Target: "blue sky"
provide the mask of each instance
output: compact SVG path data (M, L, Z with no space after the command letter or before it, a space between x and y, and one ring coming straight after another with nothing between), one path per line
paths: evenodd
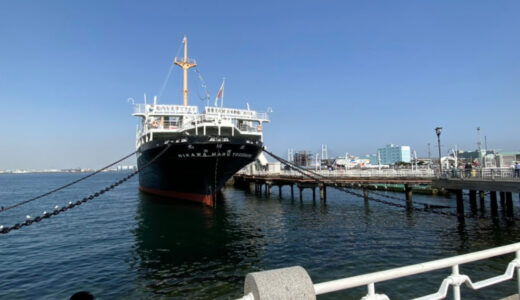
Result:
M359 155L375 153L376 149L390 143L410 146L421 156L428 156L427 143L431 143L432 155L436 153L435 126L445 127L442 136L443 154L455 145L468 151L477 148L477 126L481 127L482 140L487 137L488 147L505 151L520 151L519 125L520 73L520 1L75 1L0 1L0 128L0 169L37 168L100 167L135 150L135 119L127 99L131 96L141 103L144 92L150 97L158 93L184 35L188 36L190 57L195 58L212 96L216 95L222 79L226 77L225 106L245 108L247 102L259 112L272 107L271 123L264 127L264 142L270 150L285 156L288 148L318 152L322 144L328 144L329 156L343 155L347 152ZM160 103L182 104L180 68L175 68ZM205 105L198 96L203 92L195 72L190 72L190 104Z

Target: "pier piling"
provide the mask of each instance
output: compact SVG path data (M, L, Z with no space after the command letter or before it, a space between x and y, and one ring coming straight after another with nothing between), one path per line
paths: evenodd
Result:
M463 191L459 189L460 190L454 190L455 196L456 194L457 208L457 213L458 215L463 217L464 213L464 208L463 195Z
M476 193L476 190L470 190L469 192L470 208L472 213L475 214L476 214L477 210Z
M407 203L411 205L412 203L412 186L408 185L410 184L406 184L404 185L405 191L405 195Z
M492 216L497 216L498 208L497 199L497 195L496 191L491 191L490 194L490 200L491 212Z
M509 217L513 217L514 215L513 209L512 194L511 192L506 192L506 216Z
M367 201L369 198L368 188L365 184L363 187L363 195L365 200Z
M326 185L322 184L319 185L320 193L320 201L323 203L327 202L326 201Z
M479 191L480 207L479 207L482 214L483 216L485 212L485 192L483 191Z

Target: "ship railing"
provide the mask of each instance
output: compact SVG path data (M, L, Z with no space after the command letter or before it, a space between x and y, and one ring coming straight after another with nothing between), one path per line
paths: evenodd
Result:
M166 105L140 104L134 104L134 114L138 114L169 115L198 115L198 107L196 106L171 105Z
M252 110L236 109L233 108L215 107L206 106L204 112L207 115L213 115L217 116L221 118L235 119L244 120L249 120L253 121L255 120L265 122L269 122L268 114L266 113L257 112Z
M461 299L461 285L464 284L471 289L478 290L512 279L517 272L516 288L520 293L520 242L509 245L422 263L339 279L314 284L307 272L302 267L295 267L273 270L251 273L246 276L244 292L245 296L240 299L258 300L263 298L257 295L269 295L270 299L314 299L318 295L365 286L367 287L367 295L361 299L391 299L385 294L376 294L375 284L424 273L451 268L451 273L443 279L437 292L416 298L421 300L440 299L446 298L451 286L453 299ZM469 276L461 273L460 266L465 264L505 255L515 253L516 257L510 261L504 273L478 282L473 282Z
M256 133L260 133L264 130L263 129L262 125L252 126L250 126L246 124L242 124L238 126L238 129L242 132Z
M443 170L441 173L437 168L436 173L437 177L459 179L463 180L466 179L470 180L473 179L500 180L520 180L520 171L516 172L514 168L470 168L450 168L452 169Z

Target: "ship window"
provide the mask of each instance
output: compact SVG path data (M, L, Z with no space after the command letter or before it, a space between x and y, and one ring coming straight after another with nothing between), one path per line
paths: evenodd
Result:
M167 126L180 126L181 121L179 116L167 116L169 117L165 117L165 121Z

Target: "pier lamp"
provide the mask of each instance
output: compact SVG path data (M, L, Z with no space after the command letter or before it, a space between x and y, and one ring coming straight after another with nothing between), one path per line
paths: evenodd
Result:
M442 127L436 127L435 130L438 140L438 145L439 157L439 161L440 171L442 175L442 169L441 154L440 137L440 136L442 132Z

